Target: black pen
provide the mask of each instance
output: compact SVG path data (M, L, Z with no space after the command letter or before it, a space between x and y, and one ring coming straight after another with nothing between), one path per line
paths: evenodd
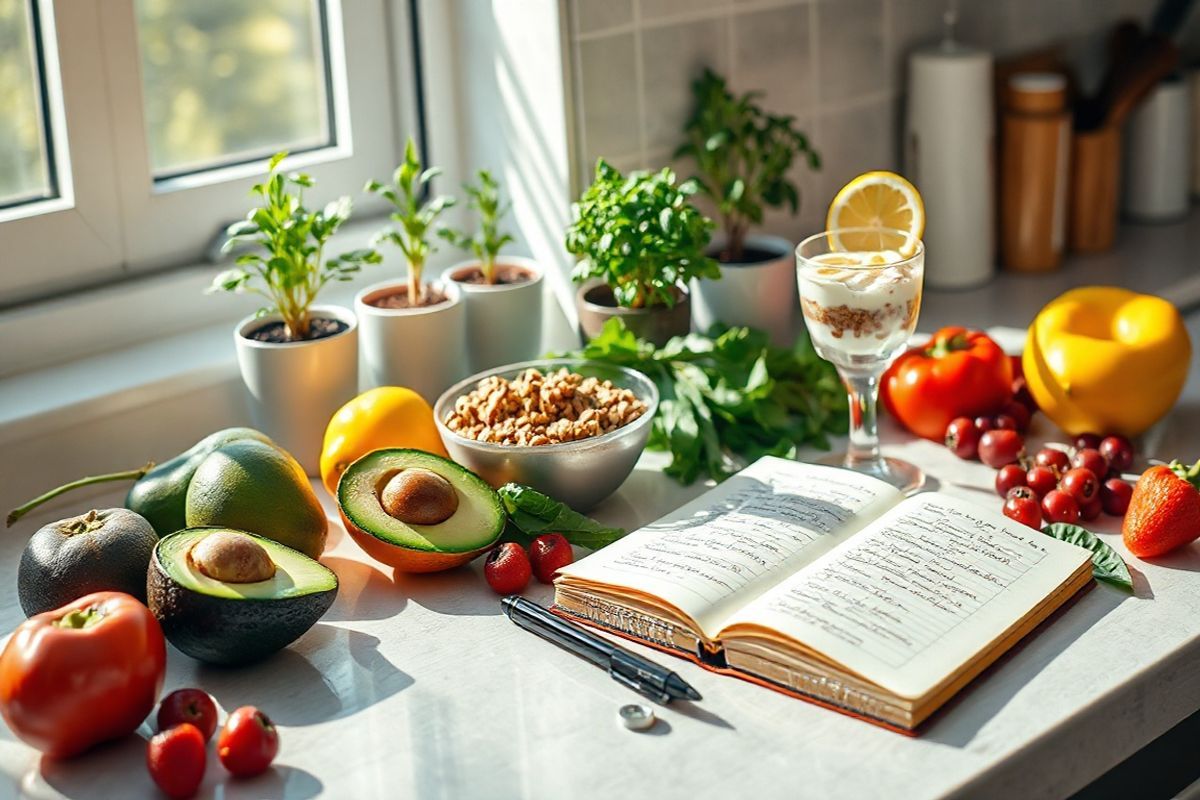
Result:
M608 671L614 680L657 702L665 704L675 699L698 701L702 699L700 694L673 671L645 659L632 652L608 642L577 625L556 616L543 607L513 594L502 599L502 608L506 616L518 626L550 641Z

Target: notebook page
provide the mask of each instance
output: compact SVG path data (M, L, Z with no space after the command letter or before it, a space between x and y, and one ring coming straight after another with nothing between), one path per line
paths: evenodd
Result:
M731 616L728 624L751 623L774 629L808 646L901 697L915 699L925 695L1066 582L1091 557L1087 550L1049 537L961 499L942 494L926 494L907 499L845 543Z
M720 620L897 503L902 493L878 480L842 469L764 457L722 484L664 518L563 569L560 575L638 590L665 600L689 615L708 634L712 620Z

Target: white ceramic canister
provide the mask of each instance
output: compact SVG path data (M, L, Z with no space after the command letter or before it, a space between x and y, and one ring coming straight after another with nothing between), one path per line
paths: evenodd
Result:
M767 331L773 344L790 347L798 333L795 327L797 296L795 284L795 264L794 245L785 238L755 234L746 237L745 248L774 254L772 258L752 263L720 263L721 278L717 280L693 280L691 284L693 327L700 332L707 332L717 321L732 326L751 326ZM719 252L725 245L723 234L714 238L712 252Z
M484 284L460 282L454 278L479 267L476 260L465 261L451 267L442 274L443 283L452 283L459 289L465 312L468 361L472 372L479 372L503 365L532 359L542 355L544 270L533 259L505 255L498 259L497 269L514 268L531 276L529 280L517 283Z
M1133 219L1148 221L1171 221L1183 217L1188 212L1192 171L1191 116L1191 94L1186 81L1177 77L1165 80L1155 87L1130 116L1126 128L1123 172L1123 210Z

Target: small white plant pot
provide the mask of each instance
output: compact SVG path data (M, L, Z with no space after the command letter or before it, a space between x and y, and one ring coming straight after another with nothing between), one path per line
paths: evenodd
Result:
M443 283L456 285L460 290L465 311L468 360L472 373L503 365L533 359L541 355L543 307L543 270L536 262L527 258L506 256L499 259L496 268L502 278L525 278L516 282L489 284L467 282L470 276L479 272L479 262L474 260L462 262L451 267L443 273Z
M791 346L795 338L797 297L794 249L793 243L780 237L761 235L749 235L746 240L745 248L772 254L770 259L749 263L720 263L721 280L692 280L693 315L696 331L707 332L717 321L732 326L750 326L767 331L772 343L779 346ZM709 253L720 252L724 247L724 236L716 236Z
M405 291L406 281L390 281L372 285L359 292L354 301L360 329L360 359L359 384L362 391L380 386L405 386L415 391L432 405L444 390L469 374L466 346L466 326L465 311L459 287L452 282L439 282L434 285L446 294L447 301L438 305L415 308L388 308L372 305L373 301Z
M358 393L358 328L355 316L347 309L336 306L313 306L309 312L315 318L334 319L348 326L337 334L313 340L279 343L265 342L248 338L251 333L282 318L277 313L261 317L250 316L240 322L234 332L238 362L246 390L253 424L296 458L308 475L318 475L323 436L331 416Z

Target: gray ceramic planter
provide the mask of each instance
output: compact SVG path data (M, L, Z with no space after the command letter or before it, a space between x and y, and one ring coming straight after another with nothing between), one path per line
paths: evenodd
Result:
M676 289L678 300L672 308L659 307L646 309L633 309L616 306L611 289L606 284L593 282L582 285L576 294L576 305L578 314L580 334L585 342L598 335L611 317L621 317L627 328L640 337L660 347L673 337L685 335L691 330L691 306L689 293L680 287Z
M746 241L746 248L774 255L770 259L747 263L720 263L722 279L692 281L693 311L696 329L705 333L717 322L732 326L752 326L766 331L775 345L788 347L795 341L797 318L795 312L798 295L796 281L794 247L791 242L780 237L751 234ZM724 237L716 237L710 252L717 253L724 247Z

